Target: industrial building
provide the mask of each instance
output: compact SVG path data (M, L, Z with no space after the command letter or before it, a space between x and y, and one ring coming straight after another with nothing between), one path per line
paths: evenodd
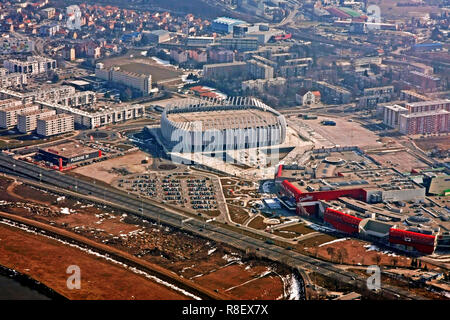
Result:
M151 43L155 43L157 44L166 42L170 40L171 39L171 35L169 31L163 30L154 30L152 31L143 31L142 36L145 40Z
M240 24L245 24L245 22L241 20L231 18L227 17L220 17L213 20L213 21L211 25L211 29L213 32L226 33L232 33L233 31L233 27Z
M71 141L66 143L56 145L51 147L41 148L38 150L39 156L42 160L48 161L57 165L65 166L90 159L98 158L102 156L101 150L97 150L83 145L75 141Z
M276 145L283 143L286 136L286 120L280 113L254 98L235 97L227 100L220 100L214 99L206 100L182 101L177 104L166 107L161 117L161 133L168 146L178 148L177 152L214 151L233 150Z
M57 114L52 116L43 118L41 119L37 119L37 126L36 133L41 136L47 137L65 133L70 132L74 130L74 116L67 114Z

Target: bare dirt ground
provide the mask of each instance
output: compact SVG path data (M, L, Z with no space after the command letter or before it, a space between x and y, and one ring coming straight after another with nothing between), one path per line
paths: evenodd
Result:
M416 2L419 3L419 1L409 0L397 1L399 0L370 0L367 5L373 4L377 4L380 8L380 13L383 18L393 19L397 18L404 19L408 19L412 17L420 18L421 17L428 13L437 13L440 9L436 6L425 5L415 6L397 6L398 3L412 3ZM426 3L424 0L420 2Z
M106 208L67 198L57 200L59 196L46 193L25 185L18 185L8 188L12 181L0 177L0 199L8 202L0 204L0 210L52 225L76 233L89 239L115 248L139 258L166 268L187 279L191 279L195 282L200 283L210 290L217 290L221 295L239 299L255 299L278 298L286 289L278 274L284 276L291 275L291 271L280 265L266 262L253 258L244 260L244 255L233 249L224 245L201 239L175 229L148 222L143 222L132 216ZM222 279L225 283L222 289L213 282L201 280L207 275L214 278L219 270L233 279L234 275L243 277L241 283L236 284L227 278ZM257 281L252 281L254 274L246 272L254 267L269 268L277 272L265 276ZM26 194L28 199L25 203L17 194ZM234 290L224 291L236 285L240 286ZM20 252L20 242L16 242L19 247L16 252ZM65 209L66 215L60 212ZM45 261L51 266L51 261ZM219 273L218 278L224 278ZM35 265L40 265L38 260Z
M429 137L417 139L414 140L415 144L421 149L425 151L429 151L436 147L443 150L449 150L450 148L450 136L441 136L439 137Z
M186 299L187 297L164 286L129 271L118 265L110 263L105 260L86 253L78 249L64 245L55 240L33 234L0 224L0 235L2 244L0 248L1 264L7 267L32 276L36 280L41 282L70 299ZM69 290L66 283L69 276L66 272L67 268L72 265L80 266L81 276L81 288L77 290Z
M149 158L149 163L145 164L141 164L141 161L146 159L146 157L150 157L145 152L137 151L126 155L105 161L94 163L90 165L74 169L72 172L76 173L99 180L105 182L109 184L115 179L121 176L116 169L125 169L132 173L143 173L147 171L145 168L152 164L151 160L153 159ZM114 167L116 170L113 170Z
M372 248L370 243L354 239L350 239L323 245L317 248L319 249L311 248L307 249L308 251L316 253L317 252L318 257L328 260L340 263L354 265L370 265L374 264L383 265L392 265L408 267L411 263L411 259L383 249L375 250L371 250L369 249L379 248L373 245Z

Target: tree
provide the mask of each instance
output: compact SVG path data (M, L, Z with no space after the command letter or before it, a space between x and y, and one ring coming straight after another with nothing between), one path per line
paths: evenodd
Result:
M376 256L372 257L372 261L376 263L378 265L380 264L381 260L381 255L377 254Z
M328 247L327 250L328 255L330 256L332 262L334 259L335 253L335 249L331 247Z
M394 267L396 267L397 263L398 263L398 259L395 257L394 256L391 260L391 262Z

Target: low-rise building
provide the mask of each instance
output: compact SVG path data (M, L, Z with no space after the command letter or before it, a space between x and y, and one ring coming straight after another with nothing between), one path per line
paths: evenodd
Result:
M296 94L296 102L300 105L305 106L309 106L317 104L320 102L320 97L321 95L319 91L309 91L305 89L301 89L299 93Z

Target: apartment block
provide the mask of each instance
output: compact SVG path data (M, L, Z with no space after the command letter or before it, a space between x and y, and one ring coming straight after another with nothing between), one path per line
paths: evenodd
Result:
M228 38L224 37L224 38L219 39L218 44L221 47L232 50L245 51L252 51L257 50L259 46L258 41L257 39L253 38L234 38L230 37Z
M423 101L419 102L407 103L405 107L407 108L410 113L415 113L432 111L441 110L439 109L445 110L450 112L450 100L446 99L442 99L440 100Z
M409 102L409 103L414 102L430 101L431 99L424 95L418 93L414 91L408 90L401 90L400 95L400 99Z
M36 129L37 127L37 120L52 116L56 114L56 110L46 109L39 109L37 110L28 112L20 114L18 114L17 119L17 128L19 132L23 133L27 133Z
M21 73L33 75L44 73L51 70L56 70L57 66L56 60L44 57L36 56L27 57L27 60L24 61L15 59L6 60L3 62L4 66L9 72L14 73Z
M383 109L383 123L388 126L392 128L398 128L399 124L400 115L403 114L408 114L408 109L405 108L398 105L395 105L391 106L384 106Z
M57 114L52 116L43 118L41 119L37 119L37 129L36 131L38 135L46 137L60 134L73 131L74 129L74 116L67 114Z
M399 124L399 131L404 134L410 135L421 134L428 134L445 133L450 131L450 112L446 110L441 109L434 111L427 111L418 113L408 114L404 114L400 115Z
M352 96L351 92L344 88L339 86L333 85L323 81L313 81L313 86L320 91L323 102L324 101L327 103L332 103L345 104L350 102Z
M109 82L121 84L138 90L144 94L144 95L148 95L151 91L152 87L152 76L150 75L134 73L121 70L120 71L120 67L116 67L109 69L103 69L103 64L99 64L95 70L96 77L109 81Z
M274 78L274 69L273 67L253 59L252 59L248 61L247 62L247 69L248 73L252 78L257 79L269 79Z
M81 91L70 95L60 97L57 101L57 103L65 106L72 107L76 107L90 105L94 104L97 100L96 97L96 93L92 91Z
M224 77L223 78L238 76L242 76L243 73L245 73L247 64L244 62L229 62L231 63L212 64L208 64L203 66L203 77L211 79Z
M6 108L14 106L20 106L22 105L22 101L17 99L10 98L8 99L0 100L0 110Z
M19 87L28 83L26 74L18 73L9 73L4 75L0 75L0 87L3 88Z
M18 114L24 113L37 110L40 108L36 105L18 105L16 106L12 106L0 109L0 128L9 128L14 126L17 125L17 118Z

